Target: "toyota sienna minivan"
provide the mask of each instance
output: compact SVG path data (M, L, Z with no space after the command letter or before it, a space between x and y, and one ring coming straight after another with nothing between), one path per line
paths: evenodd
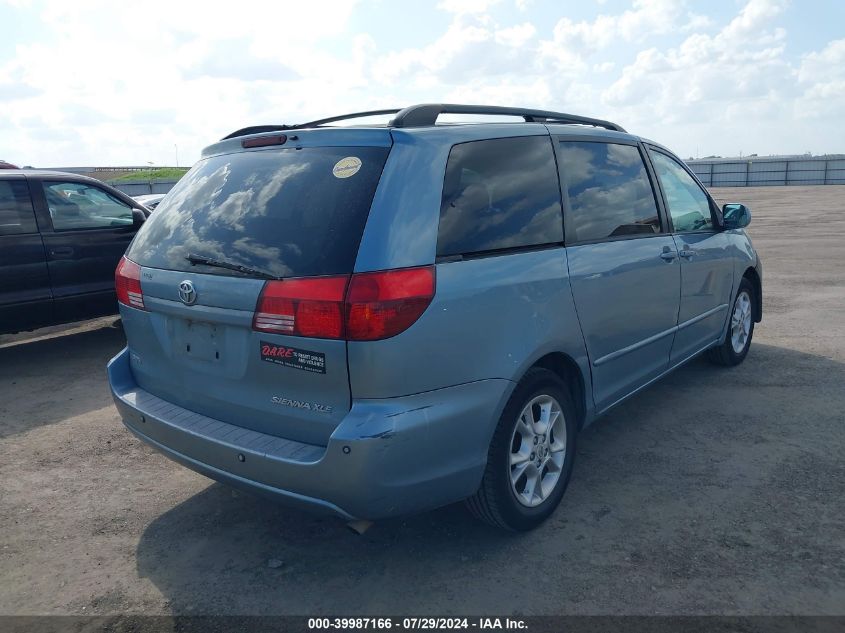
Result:
M504 107L427 104L396 110L361 113L302 124L245 128L208 147L140 230L116 271L116 288L128 345L107 367L114 399L126 425L134 434L177 462L219 481L342 518L371 520L422 511L461 500L481 519L510 531L532 529L555 511L571 475L578 431L619 402L701 353L728 367L743 362L761 314L761 263L744 231L751 214L741 203L719 208L690 170L674 154L607 121L553 112ZM511 116L512 122L436 123L442 113ZM332 127L337 120L393 114L387 125Z

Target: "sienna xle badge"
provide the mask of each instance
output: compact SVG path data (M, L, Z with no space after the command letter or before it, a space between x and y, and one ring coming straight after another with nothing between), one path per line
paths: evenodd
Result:
M353 519L377 519L420 511L463 500L478 517L506 529L528 530L550 516L561 499L572 471L578 431L611 407L703 351L722 366L742 363L761 315L761 264L744 230L751 213L740 203L719 207L683 163L668 150L605 121L553 112L510 108L430 104L340 117L293 126L271 125L239 130L205 150L199 163L177 184L141 229L116 271L116 285L128 346L108 364L114 398L128 429L169 457L209 477L292 504ZM436 125L441 113L511 115L515 122ZM331 127L333 121L373 114L393 114L387 126Z

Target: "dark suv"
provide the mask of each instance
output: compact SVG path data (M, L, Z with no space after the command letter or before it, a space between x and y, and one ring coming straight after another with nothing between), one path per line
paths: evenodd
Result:
M168 456L208 476L292 503L350 518L375 519L419 511L463 499L483 520L513 530L533 528L560 502L571 472L578 430L615 405L703 351L725 366L743 362L761 314L761 267L744 229L751 216L743 204L719 208L685 165L665 148L630 134L611 122L552 112L507 108L434 104L398 110L388 126L330 128L331 119L299 125L242 129L205 150L199 163L171 191L139 233L117 271L117 286L128 347L108 365L114 398L128 428ZM520 122L436 125L443 112L518 115Z
M0 334L26 330L114 313L117 309L113 277L115 267L148 213L141 205L119 191L97 180L69 173L28 170L2 170L0 174Z

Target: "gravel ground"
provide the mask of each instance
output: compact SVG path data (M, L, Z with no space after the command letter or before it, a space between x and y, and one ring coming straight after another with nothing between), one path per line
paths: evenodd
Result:
M581 434L574 475L567 495L553 518L532 534L506 535L474 522L459 505L419 516L377 524L363 536L353 535L341 522L290 511L214 483L159 456L124 430L109 396L104 363L125 344L114 318L0 339L0 614L379 614L845 614L845 216L845 186L715 189L720 201L746 201L754 210L750 233L764 261L764 318L745 364L729 371L698 359L613 411Z

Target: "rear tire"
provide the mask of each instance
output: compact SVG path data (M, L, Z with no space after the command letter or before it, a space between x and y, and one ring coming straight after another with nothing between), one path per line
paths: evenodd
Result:
M503 411L489 448L487 462L480 489L465 502L472 514L490 525L512 531L525 531L535 528L552 514L562 499L570 478L574 460L577 425L574 402L567 387L555 372L541 368L531 368L516 387Z
M713 363L725 366L735 366L743 362L748 353L753 336L754 326L754 316L756 312L754 287L747 279L743 277L732 306L727 331L725 337L721 343L707 351L707 357Z

